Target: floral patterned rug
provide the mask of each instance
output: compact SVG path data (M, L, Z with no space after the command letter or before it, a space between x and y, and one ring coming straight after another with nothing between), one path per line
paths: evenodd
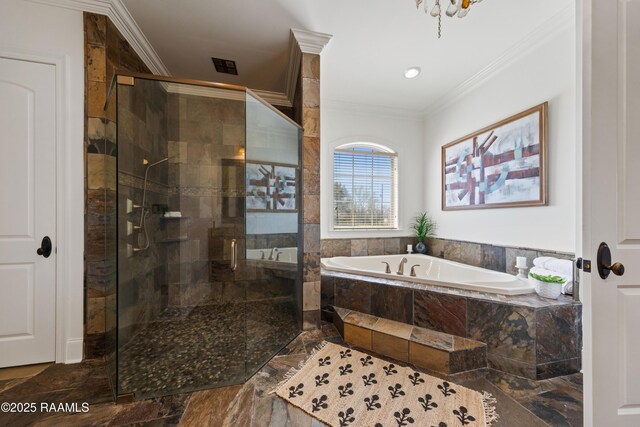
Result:
M495 401L489 393L481 393L416 371L408 367L402 367L355 350L325 342L297 369L291 371L274 392L282 398L328 425L336 427L359 426L381 427L428 426L441 427L464 426L490 426L498 417L495 411Z

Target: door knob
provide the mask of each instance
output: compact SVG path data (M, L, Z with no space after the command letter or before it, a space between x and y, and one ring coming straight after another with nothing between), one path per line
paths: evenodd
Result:
M599 245L597 256L597 265L599 274L602 279L606 279L612 271L616 276L621 276L625 273L625 268L623 264L619 263L612 263L610 250L607 244L603 242Z
M37 254L46 258L48 258L50 255L52 251L52 244L51 240L49 236L45 236L42 240L41 245L41 247L37 249Z

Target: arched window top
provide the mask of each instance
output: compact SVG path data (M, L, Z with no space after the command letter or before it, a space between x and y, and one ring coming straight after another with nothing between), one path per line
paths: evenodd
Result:
M335 148L336 151L350 151L366 153L372 153L379 152L388 154L397 155L395 151L390 148L383 145L374 143L366 142L354 142L352 143L343 144Z
M333 200L334 204L333 229L397 229L397 153L388 147L376 143L360 142L339 145L333 151Z

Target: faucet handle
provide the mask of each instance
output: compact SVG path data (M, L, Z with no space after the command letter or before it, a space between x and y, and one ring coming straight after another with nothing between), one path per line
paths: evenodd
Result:
M414 265L411 267L410 276L412 277L416 277L415 267L416 269L416 267L420 267L420 265Z
M389 263L387 262L382 261L381 263L386 264L385 273L390 274L391 274L391 271Z

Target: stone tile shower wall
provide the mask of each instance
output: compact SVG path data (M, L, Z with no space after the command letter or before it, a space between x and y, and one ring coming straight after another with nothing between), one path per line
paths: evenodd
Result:
M115 319L106 313L105 306L115 302L116 266L116 106L112 102L106 112L104 107L109 86L116 69L121 69L149 73L149 70L107 17L90 13L84 13L85 51L85 237L85 358L101 357L105 352L105 339L107 331L114 331Z
M303 245L303 265L303 285L302 294L303 316L303 325L305 329L318 327L320 323L320 185L319 177L320 171L320 55L302 52L301 71L297 93L301 94L298 107L299 115L304 132L302 155L303 175L303 211L301 228L304 236Z

